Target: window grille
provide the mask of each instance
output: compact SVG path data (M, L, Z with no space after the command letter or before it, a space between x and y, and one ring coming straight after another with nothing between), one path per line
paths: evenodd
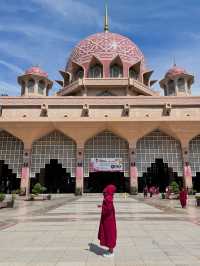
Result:
M60 132L55 131L51 133L34 142L32 147L31 164L31 177L35 177L35 173L40 173L40 168L45 168L45 164L49 164L51 159L57 159L58 163L62 164L62 168L66 168L66 172L71 174L71 177L75 177L76 157L76 145L74 141Z
M85 145L84 160L84 176L87 177L89 176L89 165L91 158L121 158L123 159L123 163L124 175L129 178L129 151L128 142L109 131L106 131L101 133L87 141Z
M189 146L189 160L191 167L193 177L194 176L196 176L196 173L199 172L200 172L200 135L197 136L193 139L190 141Z
M147 168L151 167L152 162L154 164L156 159L163 159L163 162L168 164L169 165L167 166L172 168L174 172L177 172L178 176L182 176L183 174L183 164L181 148L181 144L177 140L172 137L165 134L158 130L154 131L148 135L142 138L137 142L136 149L136 164L138 169L138 173L141 178L146 171L147 173Z
M23 142L5 131L0 131L0 160L4 161L4 163L8 165L8 168L12 170L12 172L16 174L19 179L21 176L21 169L23 162L23 151L24 147Z

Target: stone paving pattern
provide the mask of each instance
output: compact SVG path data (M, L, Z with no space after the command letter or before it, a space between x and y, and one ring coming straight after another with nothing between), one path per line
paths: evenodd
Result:
M97 239L97 235L100 215L100 210L96 207L101 201L101 195L91 195L78 198L69 195L65 198L58 198L51 201L37 202L31 202L18 201L16 209L4 209L0 210L0 266L99 266L103 265L114 266L189 266L193 266L200 265L200 226L198 222L200 219L200 209L194 207L194 201L190 200L191 206L184 210L181 209L178 201L160 200L156 198L144 200L142 196L125 198L123 195L116 195L115 199L118 233L118 240L114 258L105 258L101 256L105 249L100 247Z

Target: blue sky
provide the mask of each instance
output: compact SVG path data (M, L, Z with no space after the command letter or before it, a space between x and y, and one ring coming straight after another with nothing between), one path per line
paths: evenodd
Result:
M58 70L65 68L66 62L71 50L78 41L96 32L101 32L103 28L104 0L0 0L0 93L7 93L10 95L19 95L20 89L16 80L18 75L22 74L26 69L33 65L39 64L43 69L49 73L49 77L53 80L60 78ZM160 80L168 69L172 66L173 60L175 56L177 65L183 67L191 73L195 74L195 83L193 86L193 95L200 95L200 0L192 0L108 0L110 20L110 31L119 33L127 36L137 44L145 55L148 67L154 70L153 78ZM55 83L52 92L53 94L59 87ZM157 91L160 87L156 85Z

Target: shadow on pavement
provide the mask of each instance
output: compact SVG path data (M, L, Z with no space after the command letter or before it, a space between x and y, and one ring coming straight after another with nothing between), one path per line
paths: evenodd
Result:
M91 243L89 243L88 246L89 246L89 250L97 255L102 256L105 252L106 254L107 250L102 248L95 244Z

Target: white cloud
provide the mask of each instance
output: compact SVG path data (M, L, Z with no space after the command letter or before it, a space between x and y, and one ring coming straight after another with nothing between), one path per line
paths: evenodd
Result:
M32 0L33 3L37 3L38 4L46 10L48 9L50 12L55 13L55 12L62 16L67 20L71 22L72 24L75 23L79 24L80 26L85 25L91 25L95 23L95 24L99 25L100 21L102 21L102 17L99 13L98 10L90 6L85 3L73 0L44 0Z
M23 71L21 68L13 64L7 62L3 60L0 60L0 65L2 65L14 72L18 74L21 74Z

